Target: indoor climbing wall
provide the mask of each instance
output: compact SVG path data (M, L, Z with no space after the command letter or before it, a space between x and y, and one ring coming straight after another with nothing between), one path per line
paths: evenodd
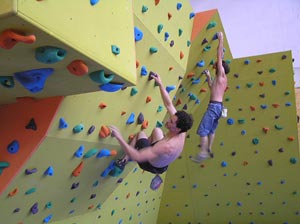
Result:
M143 129L148 135L155 126L162 127L166 111L160 96L159 89L150 77L151 72L159 72L166 88L173 99L184 75L190 48L190 36L192 29L194 15L188 1L169 1L168 3L157 1L134 1L132 19L135 25L127 28L133 31L134 51L129 52L135 57L134 64L135 68L134 72L137 84L133 86L121 86L116 84L110 75L103 73L88 76L92 78L107 81L105 87L100 91L64 96L56 107L56 111L49 117L43 119L48 121L47 131L39 136L42 140L31 149L31 153L14 172L14 178L3 188L3 192L0 198L0 217L10 223L59 223L63 224L106 223L155 223L159 210L160 199L162 195L164 184L158 189L153 181L154 175L143 171L133 162L128 164L123 173L113 165L114 160L122 156L122 152L116 140L110 136L108 126L112 124L118 126L125 139L129 139L133 135ZM40 129L41 122L33 112L26 116L18 114L20 130L29 132L25 127L33 117L35 128ZM12 131L1 145L5 147L14 139L18 140L18 136L14 135L19 129L17 128ZM107 6L108 1L100 1L92 7ZM114 69L123 69L117 60L113 62ZM41 104L39 113L43 114L47 108ZM24 151L23 142L19 142L19 152ZM0 180L5 172L9 171L11 167L4 167ZM3 104L2 109L10 111L9 107ZM11 155L7 153L11 157L19 158L17 153ZM18 106L20 102L8 105ZM43 100L35 100L39 105ZM33 136L37 131L30 130ZM8 114L1 119L7 120ZM42 4L53 3L41 1Z
M161 203L158 223L282 223L298 223L300 219L299 194L300 190L299 173L299 145L297 135L297 123L291 51L236 59L232 59L228 47L224 46L224 58L230 65L231 71L228 75L228 86L224 98L224 104L228 111L228 118L221 118L213 146L214 158L206 160L201 165L191 161L190 157L196 155L199 151L200 138L196 134L196 130L209 101L206 78L202 73L204 69L208 69L214 75L212 56L207 53L213 52L215 61L218 42L215 38L214 34L223 28L217 15L210 15L209 19L200 31L192 39L187 73L176 96L178 109L185 109L194 115L195 123L191 131L182 155L170 168L166 177L164 192ZM194 24L198 22L197 19L202 17L196 14ZM198 48L198 57L194 53ZM210 12L204 12L207 16Z
M122 87L136 84L135 63L135 50L132 2L127 0L118 1L118 4L113 4L108 1L83 0L77 1L75 5L72 0L62 1L64 2L46 1L5 0L0 2L0 54L1 58L0 65L0 104L15 102L16 98L27 96L39 98L61 95L62 96L102 90L116 91Z

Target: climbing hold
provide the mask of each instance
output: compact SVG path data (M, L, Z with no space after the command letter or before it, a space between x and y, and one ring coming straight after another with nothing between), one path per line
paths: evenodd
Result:
M37 128L34 118L31 118L31 119L27 125L24 127L27 129L37 130Z
M247 58L244 62L244 64L248 65L249 63L250 65L250 60L248 59Z
M116 161L112 160L106 169L101 173L101 177L106 177L114 168L114 164L115 162Z
M276 72L276 69L275 68L271 68L270 67L269 72L272 73Z
M161 33L161 32L163 28L163 24L159 24L157 28L157 32L160 33Z
M111 45L111 50L114 55L119 55L120 53L120 48L119 47L115 45Z
M195 17L195 13L193 12L192 11L189 15L189 19L191 19Z
M110 136L111 132L110 128L104 125L102 126L101 127L101 128L99 132L99 137L101 138L105 138L109 136Z
M106 83L108 84L104 84L99 86L100 90L108 92L115 92L121 89L122 89L124 84L112 83Z
M159 105L157 109L157 112L161 112L163 110L163 106Z
M160 0L155 0L155 5L158 5L160 2Z
M93 124L88 130L87 134L92 134L94 132L95 128L95 126Z
M90 4L93 6L97 4L99 1L100 0L90 0Z
M44 175L53 176L54 174L54 170L52 166L49 166L44 173Z
M245 123L245 119L238 119L238 123L240 124L244 124Z
M283 126L276 124L274 125L276 126L274 126L276 130L282 130L283 128Z
M75 157L80 158L83 156L84 148L84 147L82 144L76 151L74 154Z
M257 110L256 109L256 107L254 106L250 106L250 110L253 111Z
M151 96L147 96L146 100L146 104L147 103L151 102L152 99Z
M191 45L191 41L187 40L187 47L189 47Z
M199 84L201 80L202 79L198 78L194 80L193 79L192 84Z
M26 71L13 73L15 74L14 75L15 79L19 81L26 89L33 93L36 93L40 91L44 88L44 83L45 85L46 80L54 71L54 69L50 68L42 68L40 69L34 69Z
M111 74L105 74L104 70L97 70L99 71L95 71L91 73L89 73L89 76L94 82L104 84L109 83L113 80L115 75Z
M205 37L202 42L202 45L206 44L207 42L208 44L208 41Z
M217 24L217 23L213 21L209 23L206 28L207 30L212 28L216 26Z
M65 50L61 48L50 46L45 46L41 47L38 47L35 51L35 57L37 61L47 64L52 64L61 61L65 58L66 54L66 50Z
M249 88L250 88L255 84L251 83L248 83L245 85Z
M127 121L126 122L127 125L130 124L134 123L135 115L134 113L131 113Z
M291 159L290 157L290 163L295 164L297 163L297 158L296 157L292 157Z
M266 133L268 133L270 129L266 127L262 127L264 128L262 130Z
M36 40L36 39L35 35L30 35L26 36L16 32L10 29L6 29L8 30L4 30L0 35L0 47L4 49L9 49L13 48L16 44L20 42L28 44L31 44L35 42Z
M32 168L34 169L25 169L25 174L28 175L32 174L37 172L37 168Z
M292 103L290 102L286 102L285 105L286 106L288 107L292 105Z
M179 28L178 31L178 36L181 36L183 32L183 30Z
M59 123L59 127L60 129L64 129L68 127L68 125L66 121L65 122L64 118L60 118Z
M266 109L267 107L267 105L266 104L262 104L261 107L262 109Z
M79 182L75 183L74 182L71 186L71 190L73 190L79 187Z
M156 127L160 128L163 127L163 123L159 121L156 122Z
M169 21L172 17L172 15L169 11L168 13L168 19Z
M44 224L45 223L49 223L51 220L53 216L51 213L50 215L49 215L43 219ZM96 0L90 0L92 1L96 1ZM98 0L97 0L97 2L100 1Z
M228 126L229 125L233 125L234 123L234 122L233 118L228 118L227 121Z
M176 89L176 86L172 85L173 86L168 86L167 85L166 90L169 94L172 90Z
M79 176L83 168L83 161L81 161L79 165L73 170L72 175L72 176L76 177Z
M135 87L134 86L131 90L130 95L133 96L137 94L138 93L138 89Z
M180 59L183 59L184 55L184 54L181 50L180 52Z
M11 154L14 154L18 152L19 150L19 146L20 148L19 142L17 140L13 140L7 147L7 151Z
M88 72L88 67L84 61L77 59L79 60L75 60L70 63L67 67L68 71L72 74L77 76L81 76L87 74Z
M268 160L267 162L269 166L273 166L273 161L272 160Z
M9 195L7 196L11 197L15 196L18 192L18 188L16 188L7 194Z
M143 32L139 29L140 28L134 27L134 34L135 40L136 42L142 40L143 36Z
M20 208L15 208L17 209L14 209L13 213L16 213L20 211Z
M203 51L206 52L210 50L211 48L211 46L210 45L206 45L208 46L204 47Z
M83 131L84 129L84 125L83 124L80 124L76 125L73 129L73 133L79 133Z
M196 100L197 98L197 96L195 94L191 93L188 94L190 100Z
M164 37L164 41L167 41L169 37L170 36L168 32L165 32Z
M148 120L144 120L141 126L142 129L147 129L149 124Z
M30 210L32 214L36 214L39 210L38 207L38 203L36 203L38 202L34 203Z
M253 144L255 145L259 144L259 139L257 138L253 138L252 141Z
M144 120L144 115L141 113L139 113L137 120L138 125L139 124L142 124Z
M276 80L272 80L272 85L275 86L276 86L277 82Z
M177 7L176 5L177 10L180 10L182 7L182 3L177 3Z
M223 161L221 163L222 168L223 167L227 167L227 162Z
M107 104L103 102L102 101L99 105L100 109L103 109L107 107Z
M24 193L27 195L31 194L35 192L36 192L36 188L31 188Z
M117 154L116 150L101 149L96 156L96 158L99 158L111 156L115 156Z
M142 13L144 13L148 11L148 7L143 5L142 8Z
M146 66L143 66L141 67L141 73L140 73L142 76L146 76L148 73ZM150 77L152 73L151 73L151 70L148 78L150 78ZM148 80L149 80L149 79Z
M290 141L294 141L295 139L295 137L293 136L289 136L288 139Z
M0 79L0 83L3 87L8 88L13 88L14 86L14 80L12 76L1 76Z
M159 50L155 47L150 47L150 49L149 50L151 54L157 53L158 51Z
M205 63L204 60L200 60L202 61L197 62L196 66L199 67L204 67Z

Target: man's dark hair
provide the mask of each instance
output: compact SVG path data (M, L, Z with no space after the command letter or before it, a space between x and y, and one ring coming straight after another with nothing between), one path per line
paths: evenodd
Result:
M178 133L186 132L192 127L193 123L193 119L192 115L189 114L184 111L178 111L174 114L178 117L176 127L180 129L182 130Z
M228 64L223 60L222 61L222 65L224 69L226 75L227 74L230 72L230 68Z

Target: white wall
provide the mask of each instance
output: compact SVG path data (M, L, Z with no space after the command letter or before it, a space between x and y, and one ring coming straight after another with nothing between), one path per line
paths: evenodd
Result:
M296 87L300 86L299 82L300 76L299 72L300 62L300 0L189 0L195 12L205 11L211 9L218 9L233 56L235 58L272 53L283 51L291 50L294 61L293 65L295 72Z

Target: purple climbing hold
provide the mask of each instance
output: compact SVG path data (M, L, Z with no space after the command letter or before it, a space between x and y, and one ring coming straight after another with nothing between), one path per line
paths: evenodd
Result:
M160 187L163 182L162 178L158 175L156 175L152 180L150 186L150 187L152 190L156 190Z
M34 214L38 213L39 209L38 208L38 203L36 202L31 208L30 210L32 214Z
M29 175L37 172L37 169L35 168L31 169L26 169L25 172L26 175Z

